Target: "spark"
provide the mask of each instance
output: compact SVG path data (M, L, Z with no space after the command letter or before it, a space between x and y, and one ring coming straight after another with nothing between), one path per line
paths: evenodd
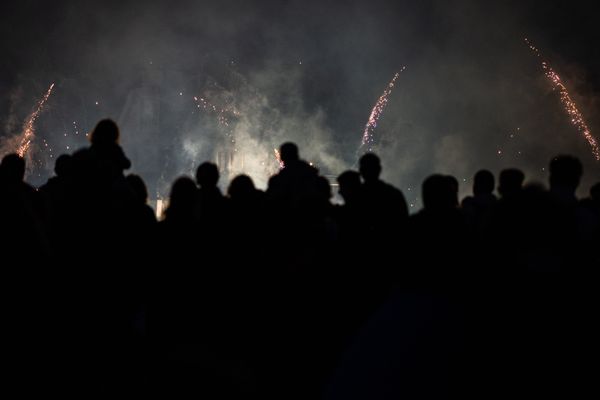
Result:
M217 114L217 120L222 126L229 127L229 119L227 118L227 114L231 113L231 114L238 117L239 113L231 107L229 108L220 108L210 102L206 98L194 96L195 101L199 110L201 108L208 111Z
M38 103L35 111L29 115L24 125L22 135L21 142L18 148L17 153L20 157L24 157L30 147L35 134L35 130L34 125L37 119L42 111L44 106L51 94L54 87L54 83L52 83L46 93Z
M388 102L388 98L392 91L394 87L395 83L399 76L406 68L405 66L398 72L397 72L387 86L383 93L375 104L372 110L367 123L364 130L363 134L361 147L365 146L369 146L368 151L372 151L371 147L374 141L373 135L373 131L377 126L378 121L382 113Z
M240 113L235 108L233 104L228 105L224 108L222 107L218 107L207 99L203 97L194 96L193 98L196 103L197 108L205 110L208 114L215 114L219 125L223 127L226 134L233 146L233 151L235 154L238 150L235 144L234 130L230 123L228 116L232 115L236 117L240 116Z
M282 169L284 168L284 164L281 158L280 152L276 149L274 149L275 157L277 161L279 164L279 168Z
M542 60L541 63L545 75L552 85L554 90L558 90L560 96L560 100L567 114L569 115L571 122L584 137L592 148L592 152L596 160L600 161L600 147L597 141L591 132L582 114L573 100L558 74L542 57L540 50L531 43L526 37L525 42L536 56Z

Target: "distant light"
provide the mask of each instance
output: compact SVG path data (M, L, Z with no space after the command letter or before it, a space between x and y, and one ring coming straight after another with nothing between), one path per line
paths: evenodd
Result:
M97 101L96 100L95 105L99 105L99 102Z
M181 92L178 94L181 96L184 94Z

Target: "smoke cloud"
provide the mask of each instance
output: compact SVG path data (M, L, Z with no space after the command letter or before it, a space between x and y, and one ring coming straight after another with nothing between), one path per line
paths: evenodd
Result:
M121 125L123 148L134 163L133 171L142 175L155 195L165 196L177 175L193 175L201 161L216 161L222 171L223 185L238 172L251 175L258 187L266 187L268 176L278 170L273 150L286 140L298 143L303 158L315 164L323 174L334 176L355 166L363 130L371 109L391 78L405 65L374 134L376 151L382 157L384 178L401 189L416 209L419 204L420 182L434 171L457 176L463 194L470 192L471 178L480 167L497 172L506 167L522 167L530 181L547 182L547 165L554 155L566 152L580 157L586 170L580 194L584 196L592 182L600 179L599 166L582 136L574 129L536 60L522 40L526 36L539 46L570 89L594 134L599 131L597 90L600 82L592 73L596 61L582 58L583 51L546 33L544 24L553 23L534 16L539 2L424 1L316 2L297 1L271 2L132 2L90 5L64 0L51 3L15 2L0 17L3 54L13 62L2 67L0 86L7 95L0 102L1 149L5 153L28 113L51 82L56 82L55 92L36 124L35 146L32 150L35 167L28 179L41 185L51 174L55 156L87 145L86 135L100 118L111 117ZM194 97L205 99L212 107L204 108ZM562 11L549 7L554 16Z

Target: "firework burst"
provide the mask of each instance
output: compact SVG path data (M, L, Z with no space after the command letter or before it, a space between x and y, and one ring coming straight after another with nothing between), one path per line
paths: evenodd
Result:
M24 125L23 130L21 134L21 138L20 143L16 152L20 157L24 157L31 145L33 139L35 135L35 129L34 125L37 119L43 110L45 104L49 98L52 92L55 83L52 83L46 93L38 103L35 111L29 115Z
M563 107L570 118L571 122L584 137L588 142L591 147L594 157L600 162L600 147L597 141L591 132L576 104L572 99L567 89L563 83L560 77L552 67L543 58L539 49L532 44L526 37L525 42L536 56L541 59L541 65L545 75L552 85L554 90L558 90Z
M402 72L407 68L403 66L400 71L396 73L385 89L383 93L375 104L371 112L363 133L361 147L368 146L368 151L372 151L372 146L374 142L373 132L377 125L379 119L388 102L388 98L391 93L400 74Z

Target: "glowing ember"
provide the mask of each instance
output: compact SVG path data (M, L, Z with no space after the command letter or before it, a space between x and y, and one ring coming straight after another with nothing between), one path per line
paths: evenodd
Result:
M279 168L282 169L284 168L284 164L281 158L280 152L276 149L274 149L275 156L279 164Z
M365 146L365 145L369 146L367 151L372 151L371 147L374 141L373 136L373 130L377 127L377 123L384 109L387 104L389 95L390 95L394 87L396 81L399 76L400 72L403 72L407 67L402 67L401 71L396 73L374 106L372 110L367 123L364 130L363 134L361 147Z
M34 125L36 120L40 114L43 110L44 105L50 96L54 87L54 83L52 83L43 98L38 102L36 110L28 117L24 125L20 144L16 152L21 158L25 155L29 149L32 141L34 137L35 131Z
M567 89L562 82L560 77L546 61L542 59L541 64L544 71L545 75L551 83L554 89L559 91L560 99L563 106L570 118L572 123L588 142L592 149L592 152L596 160L600 161L600 147L597 141L591 132L576 104L572 99ZM540 51L525 37L525 42L538 58L542 58Z

